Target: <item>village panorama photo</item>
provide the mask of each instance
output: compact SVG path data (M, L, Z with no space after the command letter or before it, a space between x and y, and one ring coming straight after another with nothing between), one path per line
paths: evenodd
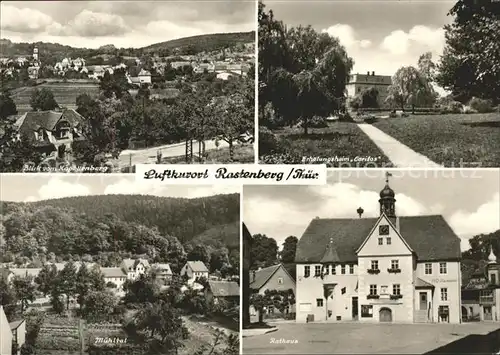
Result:
M364 168L408 167L423 168L450 167L461 168L500 167L500 18L500 0L379 0L283 1L263 0L258 7L258 72L259 161L271 164L326 164L331 167Z
M499 353L500 319L500 171L491 169L387 171L351 169L330 171L326 186L245 186L243 190L243 206L242 345L244 354L451 354Z
M109 172L122 173L133 172L136 164L159 163L171 164L214 163L254 163L255 72L256 3L251 1L222 1L164 1L125 2L115 1L2 1L0 5L1 22L0 55L0 172Z
M59 174L58 178L49 174L4 174L1 181L0 226L0 355L61 355L104 354L127 355L139 354L164 355L238 355L240 350L239 336L240 190L240 186L154 186L135 182L133 175L93 175Z

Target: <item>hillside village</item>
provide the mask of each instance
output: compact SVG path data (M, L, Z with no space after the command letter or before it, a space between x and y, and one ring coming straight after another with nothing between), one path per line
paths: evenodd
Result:
M201 36L208 42L212 38L229 38L227 44L198 49L188 46L171 49L160 48L156 51L143 49L125 50L108 46L95 50L60 47L53 53L48 50L55 45L42 43L18 44L2 39L3 56L0 60L0 78L3 88L0 103L0 115L5 121L3 131L9 133L2 138L3 171L43 172L88 167L95 172L132 172L137 163L216 162L253 161L253 125L255 44L247 33L233 40L231 34ZM185 143L185 147L179 147L179 143Z
M79 354L80 348L90 353L102 351L110 344L99 343L100 339L126 339L127 346L115 348L116 354L126 354L136 352L146 353L151 347L159 346L162 354L177 348L180 354L190 354L203 349L221 351L225 354L237 354L239 348L237 334L239 319L239 269L238 230L228 226L236 215L232 213L217 213L218 218L205 211L205 221L198 218L196 209L209 203L217 212L237 203L235 195L220 195L194 200L161 199L163 212L173 207L186 210L184 220L178 221L172 212L166 222L171 233L159 221L137 223L152 206L151 196L142 196L143 201L149 200L149 207L130 209L137 197L130 198L117 195L110 197L91 196L86 202L79 197L27 206L3 204L1 248L5 251L0 258L0 319L2 323L2 339L12 339L12 344L2 343L1 354ZM47 239L39 234L31 248L19 248L18 242L25 243L31 238L15 225L19 219L33 222L40 217L43 224L30 230L37 234L54 223L80 224L75 234L63 229L56 231ZM92 217L90 212L84 216L75 211L65 212L55 206L63 204L74 205L78 199L84 209L98 201L107 209L118 203L124 210L137 215L134 219L118 215L101 218ZM154 333L174 332L176 340L173 344L157 338ZM165 323L149 334L150 326L158 314L162 314ZM54 213L58 215L51 223L44 217ZM94 229L89 233L102 235L93 237L84 235L87 228ZM178 238L171 236L176 229L184 235ZM20 212L19 217L12 215L14 211ZM155 228L147 227L151 223L156 224ZM8 322L10 326L3 327L3 322Z

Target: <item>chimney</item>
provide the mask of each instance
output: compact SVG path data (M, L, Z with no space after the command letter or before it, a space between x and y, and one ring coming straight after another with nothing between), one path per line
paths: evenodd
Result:
M357 212L359 216L359 218L361 218L363 213L364 213L364 209L363 211L362 207L359 207L357 210Z
M368 70L366 75L369 76L370 74L370 72Z
M398 217L396 217L396 221L395 226L397 231L400 232L400 218Z
M372 76L376 75L375 74L374 70L373 72L372 70Z

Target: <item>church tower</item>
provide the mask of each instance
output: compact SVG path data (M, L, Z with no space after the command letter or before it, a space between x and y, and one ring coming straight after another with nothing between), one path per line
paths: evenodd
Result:
M380 207L380 214L385 213L386 217L396 218L395 204L396 200L394 191L390 188L389 183L389 176L393 176L388 171L386 174L386 184L384 188L380 192L380 197L379 201Z
M37 47L34 47L33 52L33 58L36 62L37 61L39 60L38 49Z

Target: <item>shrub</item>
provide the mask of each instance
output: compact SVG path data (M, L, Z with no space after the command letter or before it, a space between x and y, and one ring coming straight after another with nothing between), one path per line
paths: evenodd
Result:
M276 151L278 144L278 140L276 136L271 130L266 127L260 126L259 129L259 152L266 154L272 153Z
M478 113L478 111L469 106L465 106L464 105L462 113L463 112L465 114L469 114Z
M461 113L462 111L462 107L463 107L462 103L461 103L457 101L451 101L446 108L446 110L450 113Z
M490 100L486 100L474 97L469 102L469 106L473 109L480 113L488 113L493 111L493 108L492 103Z
M346 113L340 113L339 116L339 121L342 122L354 122L354 120L348 112L344 112Z
M326 118L317 116L314 117L314 118L308 121L307 126L310 128L324 128L328 127L328 124ZM300 126L303 127L303 123L301 123Z

